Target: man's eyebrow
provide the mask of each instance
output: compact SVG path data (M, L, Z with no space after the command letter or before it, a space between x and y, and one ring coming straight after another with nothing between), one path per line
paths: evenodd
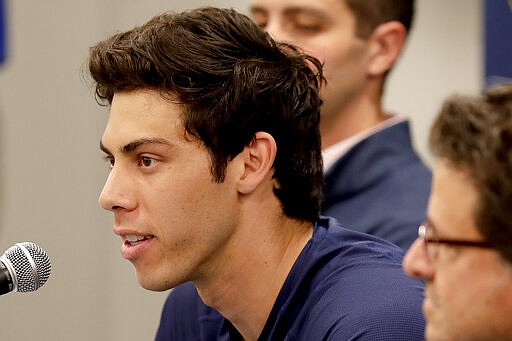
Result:
M325 13L315 8L311 7L290 7L284 11L284 15L286 16L290 16L301 15L301 14L306 15L312 15L318 17L325 17Z
M149 144L159 144L169 146L172 144L167 140L168 139L149 137L145 137L133 141L127 144L120 148L121 153L127 153L132 152L140 146L142 145ZM111 154L111 152L108 148L104 146L102 141L100 139L100 149L107 154Z
M111 152L104 146L102 141L100 139L100 149L106 154L111 155Z
M249 11L251 13L267 13L267 12L264 8L259 6L253 5L254 6L250 6Z

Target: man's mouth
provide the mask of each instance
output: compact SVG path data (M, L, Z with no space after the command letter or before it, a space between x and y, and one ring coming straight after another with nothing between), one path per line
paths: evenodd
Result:
M146 240L151 239L154 237L151 235L136 235L128 234L123 237L125 245L129 245L133 246L138 244Z

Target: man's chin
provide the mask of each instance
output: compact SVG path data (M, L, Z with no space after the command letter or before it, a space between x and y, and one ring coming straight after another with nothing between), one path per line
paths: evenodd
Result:
M431 301L429 302L425 302L423 308L426 321L425 334L426 340L431 341L439 341L454 340L449 336L449 332L453 326L452 326L450 321L444 318L439 315L439 311Z
M138 273L137 271L137 281L141 287L142 287L147 290L156 291L164 291L162 284L159 283L159 281L153 280L144 275Z
M143 275L138 272L137 273L137 280L140 286L145 289L147 290L159 292L165 291L171 289L177 285L168 281L158 279L154 278L150 278L146 275Z

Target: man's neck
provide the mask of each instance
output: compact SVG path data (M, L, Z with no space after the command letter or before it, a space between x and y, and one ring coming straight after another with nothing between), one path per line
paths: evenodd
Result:
M221 275L216 275L214 280L195 282L199 293L204 302L217 310L230 321L246 340L256 340L262 331L277 297L293 265L304 247L312 236L313 228L311 223L304 223L288 218L280 218L280 223L267 217L266 219L252 220L258 222L252 226L248 226L238 233L226 256L222 269L216 269ZM269 227L262 229L263 224Z
M349 103L337 113L322 113L320 125L320 130L322 138L322 149L328 148L338 142L371 128L389 118L382 110L380 97L362 96L354 100Z

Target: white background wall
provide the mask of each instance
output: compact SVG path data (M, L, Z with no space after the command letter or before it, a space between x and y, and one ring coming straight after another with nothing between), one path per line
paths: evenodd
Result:
M0 340L153 340L163 301L168 293L153 293L141 289L136 282L132 266L119 255L120 241L111 231L111 216L98 207L97 198L108 170L97 147L107 118L107 109L96 105L91 91L83 82L80 73L86 59L89 46L115 32L143 23L153 15L168 9L178 10L209 4L246 10L248 0L201 1L145 0L51 0L43 1L21 0L6 0L9 24L9 59L0 69L0 253L12 244L22 241L34 241L47 250L53 262L53 273L47 284L37 292L24 294L14 293L0 297ZM425 141L430 123L443 98L456 91L472 94L479 93L482 74L481 4L479 0L418 0L417 19L406 52L388 83L386 102L388 109L411 116L417 146L424 157L429 160L425 147Z

